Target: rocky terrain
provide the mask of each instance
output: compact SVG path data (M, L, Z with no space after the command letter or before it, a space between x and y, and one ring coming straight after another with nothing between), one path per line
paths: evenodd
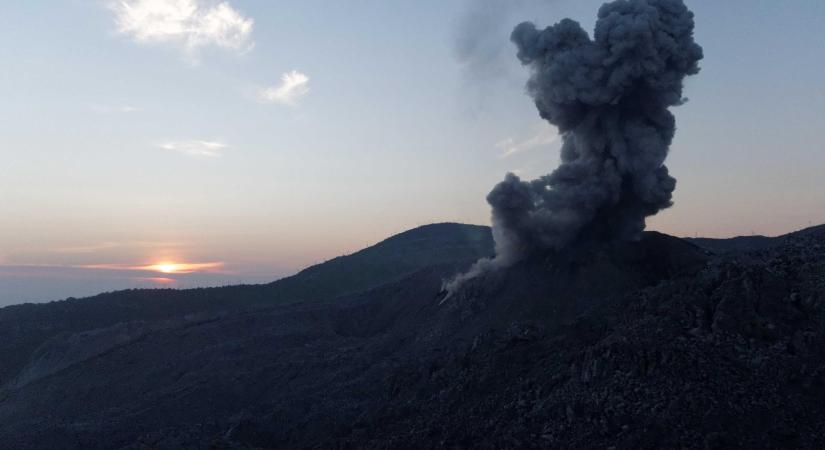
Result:
M650 232L639 242L578 246L562 254L538 255L507 270L476 278L448 299L440 289L445 279L492 250L488 229L446 223L410 231L354 255L340 258L271 285L185 291L132 291L95 298L0 309L0 375L0 448L531 448L825 448L825 225L776 238L721 240L685 240Z

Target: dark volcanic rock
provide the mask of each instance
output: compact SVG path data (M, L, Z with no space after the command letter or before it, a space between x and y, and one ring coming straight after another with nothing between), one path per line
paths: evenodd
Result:
M439 286L458 266L454 261L423 268L365 290L333 298L322 297L231 312L206 311L193 315L119 324L54 336L29 357L0 392L0 447L17 448L430 448L825 448L825 227L773 239L772 244L716 256L685 241L650 232L640 242L578 248L565 254L542 256L474 281L446 300Z

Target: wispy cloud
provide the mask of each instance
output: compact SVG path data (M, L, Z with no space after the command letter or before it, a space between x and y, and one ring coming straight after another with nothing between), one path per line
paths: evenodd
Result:
M224 273L225 263L221 262L205 262L201 263L164 263L137 265L107 263L99 264L37 264L33 263L5 264L0 264L0 268L37 269L73 269L94 270L117 271L144 272L154 272L172 275L179 274L208 273Z
M208 4L201 0L114 0L109 2L109 8L113 11L118 32L141 44L165 44L178 47L186 53L187 57L194 58L200 48L212 46L243 53L252 47L251 35L254 23L253 19L244 16L226 2Z
M0 266L28 266L35 265L58 266L77 266L96 263L102 261L121 263L143 259L148 255L181 255L191 250L192 244L183 242L128 240L126 241L110 241L77 243L73 245L50 247L19 248L11 250L8 254L0 255Z
M278 85L264 88L258 92L258 100L269 103L277 103L285 105L293 106L297 105L299 100L309 92L309 77L305 74L294 70L289 72L282 74L280 83Z
M186 274L200 272L214 272L218 271L224 267L224 262L205 262L203 263L161 263L145 265L109 264L95 264L76 266L78 268L103 270L136 271L157 272L171 274Z
M185 245L181 243L168 241L124 241L122 242L109 241L83 245L59 247L50 250L49 252L57 254L84 254L93 253L110 250L140 250L158 248L178 248Z
M184 256L191 244L169 241L139 241L109 241L80 245L16 252L9 255L0 255L0 268L47 268L93 270L151 272L171 274L212 273L223 273L224 262L212 260L202 261L192 261Z
M535 134L525 139L518 139L509 137L497 143L495 146L503 151L499 156L501 158L506 158L514 155L520 153L554 143L559 137L557 130L553 127L546 124L541 124L537 129Z
M163 149L175 151L186 155L208 157L219 157L227 147L225 143L218 142L195 140L186 140L184 141L172 141L163 143L159 145Z
M175 279L166 277L138 277L133 279L136 281L139 281L157 284L173 284L178 282Z
M96 104L91 106L91 108L94 112L103 114L122 113L130 113L140 111L140 108L132 106L124 105L118 106L106 105L102 105Z

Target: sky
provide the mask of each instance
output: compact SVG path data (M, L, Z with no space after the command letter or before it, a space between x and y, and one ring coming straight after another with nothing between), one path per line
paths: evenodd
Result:
M557 165L560 140L554 128L542 121L523 87L529 72L519 64L507 36L514 25L527 19L543 27L570 16L591 31L601 1L581 0L262 1L244 0L66 0L50 2L1 2L0 7L0 99L0 305L57 299L131 287L186 287L270 281L338 255L347 254L417 225L445 221L490 224L485 195L509 170L529 179L549 172ZM696 15L696 39L706 51L700 74L686 81L687 103L675 109L678 131L666 165L678 180L673 207L648 220L649 228L680 236L776 235L825 222L825 18L825 3L820 0L685 0Z

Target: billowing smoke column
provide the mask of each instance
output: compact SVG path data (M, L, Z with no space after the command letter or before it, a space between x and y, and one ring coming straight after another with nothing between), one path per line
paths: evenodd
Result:
M644 230L646 217L670 206L676 182L664 164L675 130L675 120L668 108L682 103L683 78L699 72L698 61L702 59L702 49L693 40L694 16L680 0L618 0L600 7L593 40L574 20L566 19L541 31L529 22L518 24L510 38L517 46L519 60L533 71L526 87L542 117L558 127L563 139L560 165L552 173L531 181L523 181L511 173L489 193L487 200L491 204L496 251L496 259L479 261L472 270L446 285L450 291L463 281L493 267L509 265L536 251L558 250L581 240L635 239Z

